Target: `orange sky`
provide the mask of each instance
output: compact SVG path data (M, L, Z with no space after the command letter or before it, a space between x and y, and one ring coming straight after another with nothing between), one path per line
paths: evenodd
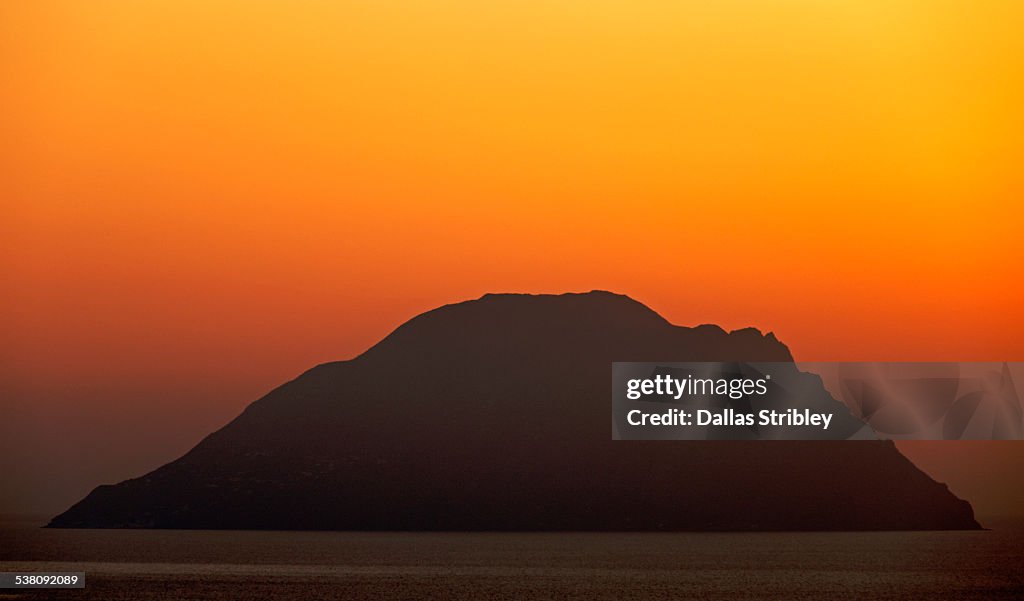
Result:
M773 329L800 360L1024 360L1024 285L1021 274L1024 179L1024 3L843 0L677 2L409 0L405 2L47 1L0 3L0 310L5 342L0 347L0 409L12 416L0 429L0 466L13 463L24 485L0 491L0 508L65 504L97 482L133 476L180 453L270 387L318 362L353 356L417 312L491 291L553 292L602 288L630 294L676 322ZM32 475L39 467L73 460L80 467L67 488ZM995 513L1024 499L978 488ZM1008 470L1024 464L1007 450L986 459Z

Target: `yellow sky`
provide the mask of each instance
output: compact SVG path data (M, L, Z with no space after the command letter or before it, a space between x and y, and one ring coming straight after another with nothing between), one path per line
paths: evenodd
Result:
M131 411L140 389L171 389L227 415L259 391L317 362L354 355L420 310L494 291L552 292L604 288L631 294L679 324L709 322L774 330L801 359L1024 360L1024 288L1020 276L1024 131L1024 2L798 0L522 2L41 1L0 2L0 307L12 342L0 348L0 381L20 390L61 389L51 397L20 392L1 402L42 408L39 419L79 401L68 391L86 381L98 399L93 411Z

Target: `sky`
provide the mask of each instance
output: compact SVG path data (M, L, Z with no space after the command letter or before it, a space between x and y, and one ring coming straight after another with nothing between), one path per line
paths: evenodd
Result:
M799 360L1024 360L1024 285L1021 274L1024 173L1024 4L1012 0L959 3L901 0L547 1L60 1L0 2L0 416L0 511L59 511L98 484L136 476L178 456L266 391L320 362L354 357L416 313L492 291L555 292L606 289L631 295L680 325L712 323L774 331ZM1024 443L904 443L902 447L923 468L991 516L1024 511Z

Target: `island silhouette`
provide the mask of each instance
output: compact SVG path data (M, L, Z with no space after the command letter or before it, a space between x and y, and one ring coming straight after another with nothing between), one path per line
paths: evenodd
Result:
M231 529L501 531L919 530L980 528L969 504L929 477L885 441L612 441L610 429L610 368L612 361L734 361L793 362L789 349L772 335L750 328L727 332L716 326L680 327L626 296L596 291L561 295L489 294L477 300L444 306L415 317L357 358L319 365L249 405L235 420L208 436L184 456L141 477L100 487L49 523L49 527ZM822 387L823 402L835 402Z

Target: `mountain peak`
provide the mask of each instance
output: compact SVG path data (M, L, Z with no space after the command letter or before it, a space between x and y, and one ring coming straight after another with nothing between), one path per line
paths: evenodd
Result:
M791 361L788 348L752 327L727 333L717 326L675 327L652 310L626 296L596 291L561 295L496 294L431 310L408 321L364 354L352 360L324 364L275 389L179 459L140 478L100 488L51 522L50 526L281 529L408 530L778 530L955 529L977 528L970 506L923 474L887 442L613 442L610 431L609 378L613 361ZM823 402L837 403L816 380L811 382Z
M520 353L557 360L557 352L577 352L578 347L617 349L616 360L689 361L791 361L792 357L787 347L772 336L764 336L754 327L728 332L715 324L690 327L673 325L651 308L628 296L601 290L588 292L555 294L489 293L477 299L442 306L410 319L357 359L370 360L387 357L391 360L408 360L419 354L426 362L464 352L489 354L504 349L510 354Z

